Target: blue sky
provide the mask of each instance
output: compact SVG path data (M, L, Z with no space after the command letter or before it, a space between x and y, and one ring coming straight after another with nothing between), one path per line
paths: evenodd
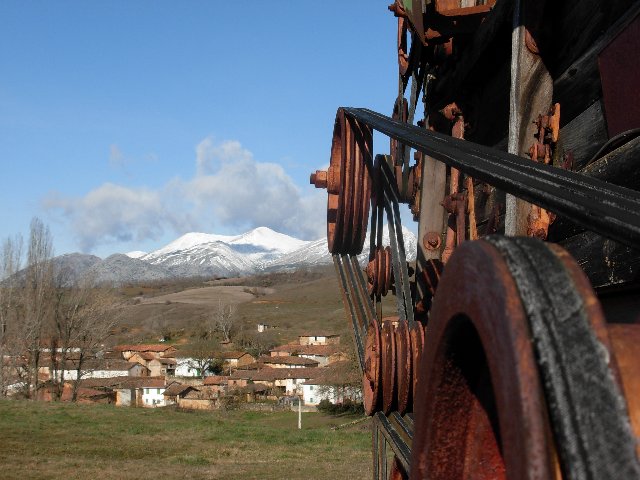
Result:
M26 236L31 218L38 215L52 230L56 254L83 251L101 256L134 250L154 250L189 230L232 235L262 225L305 239L319 238L324 232L325 194L308 185L309 172L328 164L333 119L338 106L362 106L389 113L397 90L395 38L396 20L386 7L390 0L237 2L209 1L55 1L3 0L0 4L0 116L1 206L0 239L19 233ZM376 153L388 152L387 140L376 136L374 146Z

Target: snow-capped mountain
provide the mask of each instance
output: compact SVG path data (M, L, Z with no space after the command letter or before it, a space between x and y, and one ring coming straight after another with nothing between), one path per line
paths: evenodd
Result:
M192 232L184 235L157 250L148 253L137 251L114 255L104 260L94 261L86 271L98 281L116 284L189 277L224 277L248 275L262 272L288 270L329 264L333 261L328 251L326 238L313 241L305 241L277 232L265 227L260 227L239 235L231 236ZM403 229L407 260L415 259L417 244L415 236L407 228ZM363 252L359 257L361 264L367 263L368 255L368 239ZM383 231L383 245L389 245L389 236L386 227Z
M305 245L289 253L282 256L266 265L264 269L272 271L294 269L302 267L311 266L323 265L332 263L332 258L328 251L328 246L327 239L323 238L315 241L309 242ZM403 226L403 237L405 246L406 258L409 262L415 260L417 251L417 240L414 234ZM360 264L364 265L368 261L369 253L369 235L367 235L364 247L362 252L358 257ZM388 229L386 225L383 229L383 235L382 242L384 246L390 245L390 241Z

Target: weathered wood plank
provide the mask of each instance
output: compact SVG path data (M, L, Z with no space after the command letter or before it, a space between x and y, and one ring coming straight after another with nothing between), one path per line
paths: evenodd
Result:
M608 139L604 114L601 101L597 101L560 130L560 137L561 147L566 153L570 153L573 157L573 170L581 170L587 161L591 159L601 146L606 143Z
M588 277L593 287L597 289L617 285L640 282L640 250L634 249L604 238L592 232L584 232L559 242L574 258Z
M540 55L532 53L526 44L525 38L527 30L524 22L531 20L524 17L529 0L516 0L514 10L512 41L510 104L508 143L508 152L520 156L527 156L529 149L535 138L536 128L533 122L542 114L546 114L551 103L553 92L553 82L548 70ZM527 218L531 208L531 204L508 193L506 197L505 228L505 235L527 235L528 227Z

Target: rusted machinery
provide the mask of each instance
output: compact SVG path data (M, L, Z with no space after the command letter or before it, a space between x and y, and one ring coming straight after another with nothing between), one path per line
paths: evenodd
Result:
M539 1L525 0L397 0L389 7L398 19L398 92L389 117L361 108L340 108L336 114L329 171L313 173L311 183L328 191L327 234L362 370L365 409L373 418L374 478L487 479L577 479L640 478L640 167L640 62L640 2L629 0ZM419 243L415 265L408 263L400 217L400 203L408 204L418 224ZM390 137L389 154L374 155L373 129ZM356 258L368 242L369 262L363 269ZM382 230L386 221L390 244L384 244Z

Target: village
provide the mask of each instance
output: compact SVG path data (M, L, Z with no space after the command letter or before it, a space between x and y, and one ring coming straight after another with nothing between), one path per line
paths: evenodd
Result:
M326 332L313 332L297 336L297 341L274 347L267 354L255 357L243 350L222 350L195 357L167 343L127 345L118 345L83 361L80 371L73 350L67 352L65 364L54 367L51 358L57 354L49 348L42 349L45 360L39 370L40 387L37 396L39 400L50 401L56 399L81 403L109 403L117 406L153 408L172 406L183 409L216 410L223 408L244 408L270 410L302 407L307 411L316 411L318 405L323 401L333 404L356 403L363 401L359 382L349 381L349 375L344 374L352 367L347 354L340 342L340 335ZM263 331L265 325L258 325L258 331ZM55 387L61 389L55 398ZM21 385L14 385L16 391Z

